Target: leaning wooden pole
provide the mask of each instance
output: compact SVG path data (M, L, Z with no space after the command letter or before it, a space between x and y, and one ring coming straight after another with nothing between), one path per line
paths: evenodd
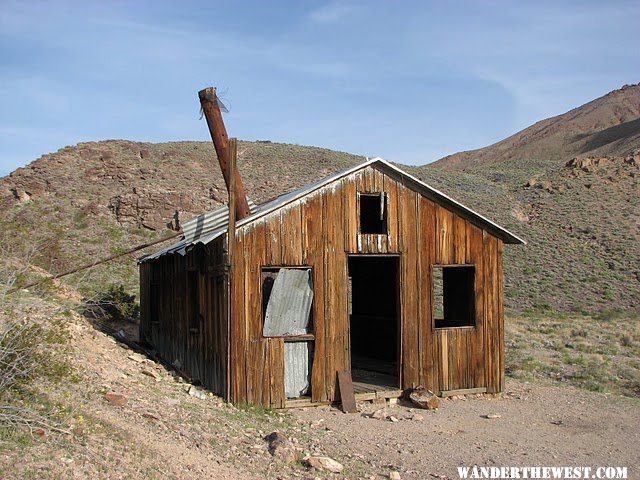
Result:
M236 166L231 172L230 163L230 157L229 140L222 116L219 106L215 88L210 87L200 91L198 94L204 116L205 116L223 174L227 190L229 191L230 187L230 181L233 175L235 182L235 208L236 220L239 220L249 215L250 211L244 186Z
M226 370L227 380L226 400L231 402L232 396L230 389L232 376L231 371L233 367L231 360L231 331L232 321L234 313L233 303L232 283L234 275L234 270L233 265L235 258L235 247L236 219L234 213L236 206L236 188L235 176L231 176L229 184L229 197L228 206L229 214L227 238L227 260L228 264L226 269L227 275L227 290L229 293L227 307L227 368ZM232 138L229 145L230 155L230 167L232 170L236 168L237 150L237 140Z

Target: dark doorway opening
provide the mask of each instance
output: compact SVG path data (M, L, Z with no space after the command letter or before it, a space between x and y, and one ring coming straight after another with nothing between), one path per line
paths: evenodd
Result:
M391 388L399 388L398 360L399 346L399 277L398 256L367 256L355 255L349 257L349 304L350 326L351 363L354 386L358 390L358 383L365 390L374 390L380 387Z

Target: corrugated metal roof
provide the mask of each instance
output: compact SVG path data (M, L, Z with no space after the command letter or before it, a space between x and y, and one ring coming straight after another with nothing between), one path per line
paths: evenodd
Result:
M186 222L182 225L183 235L183 239L180 241L152 254L143 257L139 259L139 263L141 263L158 258L164 255L176 253L184 255L188 247L198 243L206 244L216 238L227 230L228 220L228 206L225 205L213 211L202 214ZM257 205L249 199L249 207L253 215L257 210Z
M311 183L252 209L252 214L238 222L236 227L240 228L260 218L342 178L370 166L375 166L391 176L402 179L411 188L428 198L446 206L456 213L487 230L508 244L527 244L524 240L485 217L395 166L380 157L376 157L343 171L338 172L316 182ZM140 262L148 261L163 255L174 253L184 254L189 246L198 243L207 244L227 231L228 216L220 212L227 211L227 206L222 208L199 216L184 225L183 229L195 232L192 241L186 239L159 252L142 258ZM203 217L201 229L198 222L199 217Z

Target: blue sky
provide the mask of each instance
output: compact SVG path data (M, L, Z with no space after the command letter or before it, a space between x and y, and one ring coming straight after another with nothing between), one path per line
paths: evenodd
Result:
M117 138L145 141L210 140L204 121L199 121L197 91L207 86L218 86L230 111L225 117L230 136L325 147L410 164L424 164L451 153L489 145L543 118L559 114L629 83L640 83L640 50L637 35L640 13L639 1L310 1L269 2L195 1L154 1L48 2L0 0L0 176L45 154L78 142Z

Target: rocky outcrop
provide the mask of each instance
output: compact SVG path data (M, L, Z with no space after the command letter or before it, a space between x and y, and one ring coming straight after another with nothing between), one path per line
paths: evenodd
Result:
M143 188L133 187L130 191L111 197L108 204L109 209L119 224L126 226L132 226L154 230L159 230L166 228L178 231L181 227L181 222L188 220L192 217L215 206L209 199L204 199L194 194L185 193L175 190L156 189L147 187Z

